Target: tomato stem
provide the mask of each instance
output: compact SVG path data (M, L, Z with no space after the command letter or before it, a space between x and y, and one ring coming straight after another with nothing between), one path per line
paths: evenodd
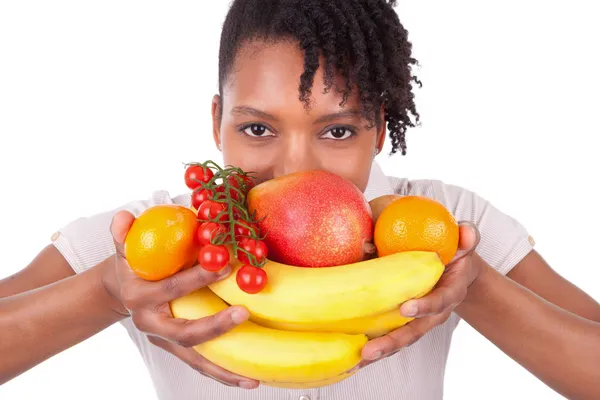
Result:
M235 257L241 251L247 255L252 266L262 268L266 262L266 258L260 261L252 254L239 246L235 234L236 223L250 230L250 235L241 235L241 237L249 237L255 240L264 240L266 235L261 236L257 225L261 220L256 220L256 211L250 215L247 208L247 194L248 189L245 177L252 178L251 173L245 172L240 168L234 167L229 165L223 168L213 161L209 160L202 163L194 162L185 163L186 168L193 166L201 166L203 170L210 169L214 170L213 175L209 181L205 182L194 179L200 185L193 191L208 190L212 194L211 201L218 203L225 204L225 210L221 211L213 218L207 220L219 224L229 224L229 232L217 234L215 238L211 235L211 243L217 245L232 245ZM216 192L219 186L224 188L224 192ZM234 214L235 210L240 217L237 222ZM220 220L227 214L227 221ZM230 183L232 178L237 185ZM252 224L256 227L257 232L253 229ZM237 198L232 197L234 192ZM204 222L206 219L198 219Z

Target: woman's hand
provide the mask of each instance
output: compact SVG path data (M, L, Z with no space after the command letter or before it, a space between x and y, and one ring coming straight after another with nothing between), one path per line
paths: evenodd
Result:
M139 330L147 335L150 342L173 354L202 374L229 386L237 386L248 389L257 387L259 382L232 373L208 361L194 350L193 346L205 342L221 335L245 321L250 315L244 307L230 307L212 316L196 320L188 320L173 318L168 302L225 277L232 271L229 265L218 273L208 272L197 265L160 281L152 282L138 277L130 268L124 256L124 240L135 218L130 212L122 211L114 216L111 226L111 231L116 249L114 269L103 279L108 292L122 305L121 313L131 317L134 324Z
M468 222L459 223L459 244L457 253L451 262L446 267L445 271L434 289L427 295L419 299L410 300L401 305L400 312L407 317L416 318L404 326L381 337L369 341L363 348L362 353L363 361L358 368L361 368L375 361L393 354L405 347L414 343L430 330L446 321L456 306L461 303L466 296L468 287L477 279L479 272L475 265L471 263L471 255L479 242L479 233L475 225Z

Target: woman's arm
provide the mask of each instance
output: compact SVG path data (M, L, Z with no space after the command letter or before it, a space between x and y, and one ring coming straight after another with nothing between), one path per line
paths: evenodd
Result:
M479 276L470 287L464 301L456 308L456 312L468 323L504 352L557 392L571 399L593 399L600 398L600 387L598 380L600 373L600 323L588 319L566 310L544 299L529 289L500 274L488 265L475 253L471 261L481 270ZM598 304L568 284L553 287L577 294L575 301L567 301L561 298L568 296L564 291L553 296L545 295L553 298L563 306L588 317L598 317ZM512 275L524 280L523 271L527 271L527 264L539 262L539 258L530 256L523 260L517 271Z
M0 280L0 299L7 297L46 285L74 275L75 272L56 247L50 244L43 249L27 266L16 273Z
M224 278L232 271L227 267L218 272L206 271L198 265L156 282L145 281L132 271L124 256L124 240L135 217L129 211L120 211L111 219L110 232L116 252L94 265L90 265L74 276L63 267L64 259L48 248L37 257L37 261L22 272L1 282L0 289L5 297L0 300L0 385L64 350L81 342L120 320L130 318L137 329L146 334L149 342L171 353L202 374L229 386L236 386L251 389L258 387L258 382L232 373L208 361L197 352L193 347L227 332L246 320L249 314L245 308L234 306L226 308L212 316L192 321L173 318L169 306L170 301ZM54 269L52 273L42 272L30 283L25 277L35 270L42 271L44 267ZM98 243L98 247L109 247L104 243ZM69 276L60 279L61 273ZM48 284L53 279L59 280Z
M123 314L117 312L115 299L108 294L102 280L102 269L112 267L113 259L108 260L80 274L60 279L61 274L67 271L61 267L61 256L47 249L36 258L29 270L2 281L0 305L0 364L0 385L64 350L90 337L123 318ZM30 281L22 278L33 270L41 270L45 263L47 272L34 280ZM51 284L54 274L58 280Z
M572 283L553 270L538 252L533 250L508 272L507 276L511 279L552 303L566 310L593 321L600 322L600 304L589 295Z

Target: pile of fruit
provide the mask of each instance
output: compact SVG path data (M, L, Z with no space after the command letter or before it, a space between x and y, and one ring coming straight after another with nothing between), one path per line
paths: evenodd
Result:
M231 264L233 273L226 278L171 302L171 310L175 318L196 319L212 315L231 305L243 305L250 311L250 319L220 337L194 347L202 356L221 367L271 386L294 388L320 387L341 381L357 371L352 369L359 363L362 346L371 338L381 336L411 321L398 312L402 302L428 294L441 277L446 264L454 257L458 246L458 226L452 214L441 204L431 199L418 196L383 196L368 202L354 184L336 175L323 171L306 171L280 177L255 185L251 175L235 167L222 168L210 160L203 163L186 164L185 181L191 192L191 208L175 205L160 205L149 208L136 219L126 239L126 256L132 269L144 279L159 280L196 265L210 271L217 271ZM374 255L364 251L369 242L377 248Z

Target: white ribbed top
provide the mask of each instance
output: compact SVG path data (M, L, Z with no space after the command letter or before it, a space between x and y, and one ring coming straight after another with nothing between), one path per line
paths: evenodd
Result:
M455 313L445 323L433 329L416 343L392 356L371 365L344 381L327 387L310 390L293 390L272 388L264 386L251 390L227 387L201 375L175 356L149 343L144 334L140 333L128 318L120 323L125 327L144 360L155 386L158 398L162 400L181 400L196 399L217 400L343 400L354 399L377 400L387 399L402 400L438 400L443 398L443 378L452 335L460 319ZM505 274L533 249L533 241L524 227L516 220L500 211L487 201L466 189L434 180L410 180L385 176L378 163L374 162L365 195L369 201L381 195L395 193L402 195L423 195L441 202L453 213L458 221L469 220L477 225L481 234L481 240L477 250L478 254L499 272ZM53 238L53 243L77 273L92 267L114 253L114 246L109 229L112 217L118 210L127 209L136 216L153 205L174 203L189 206L190 202L188 193L172 197L165 191L155 191L148 200L130 202L117 209L73 221L59 230Z

